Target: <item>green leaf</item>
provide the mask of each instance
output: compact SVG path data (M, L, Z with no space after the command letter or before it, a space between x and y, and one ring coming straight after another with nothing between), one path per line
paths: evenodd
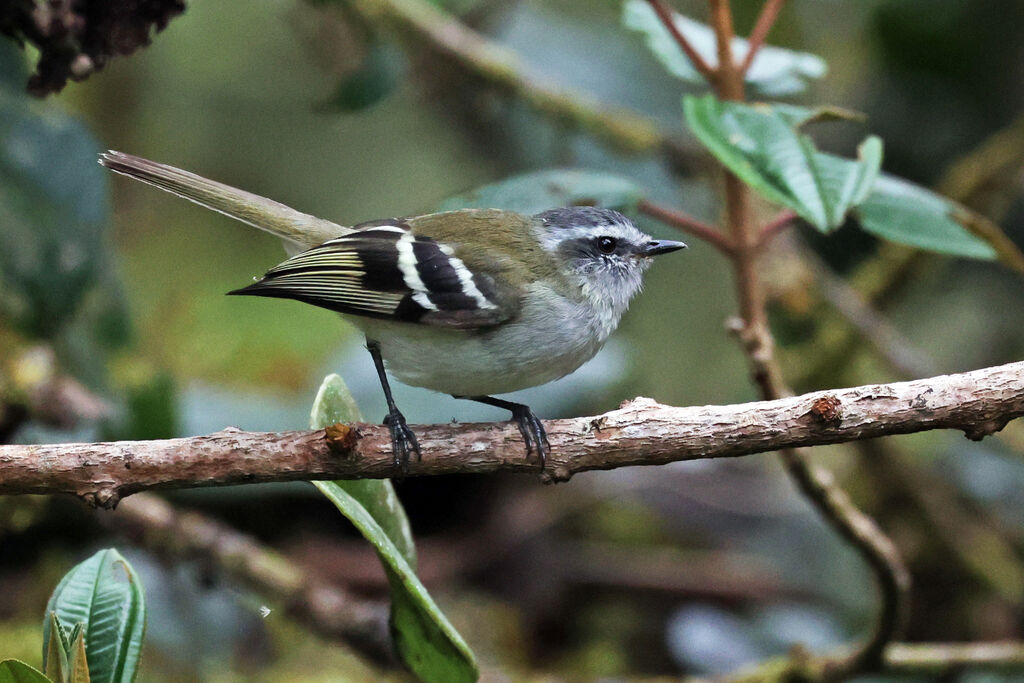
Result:
M858 148L858 162L854 162L831 155L815 152L811 157L819 188L823 196L828 227L837 227L842 224L848 211L865 200L877 179L881 166L883 145L881 139L876 136L869 136Z
M106 177L95 161L99 144L81 120L64 114L54 107L28 101L21 78L15 88L0 80L0 226L0 315L14 321L18 329L29 335L52 339L72 322L89 300L90 291L103 289L104 312L123 313L124 309L104 233L109 220Z
M0 661L0 683L52 683L42 672L19 660L11 659Z
M696 136L730 171L767 199L789 208L823 232L834 230L842 224L849 210L865 199L878 176L882 158L882 144L879 138L871 136L859 147L859 161L853 161L818 151L809 137L799 132L796 127L814 117L814 112L790 106L752 105L721 101L710 95L702 97L684 96L683 107L687 123Z
M954 202L901 178L883 174L877 180L868 196L854 212L863 230L885 239L933 251L980 259L994 259L997 251L982 239L968 231L958 219L969 214L967 210Z
M446 200L440 205L439 210L444 211L465 208L496 208L531 214L554 208L577 205L593 205L616 209L627 212L632 211L642 196L640 188L630 180L614 175L595 171L554 169L530 173L513 177Z
M686 121L696 136L728 169L766 199L788 207L824 233L838 228L851 212L865 231L886 239L929 250L974 258L993 259L998 249L966 228L976 217L965 208L919 186L893 176L880 173L883 149L881 139L870 135L859 147L857 162L817 151L811 139L799 132L799 127L810 121L846 114L825 109L814 110L790 105L753 105L720 101L712 96L685 96L683 104Z
M43 671L49 675L53 680L62 683L67 680L69 671L68 654L70 647L69 639L55 612L50 611L50 630L51 636L48 640L44 654L44 666ZM51 637L55 633L58 637Z
M94 161L99 146L81 123L52 111L36 114L17 96L0 93L0 221L5 227L0 233L0 285L21 301L15 320L28 334L50 336L71 317L86 294L99 277L102 266L103 229L107 221L105 181Z
M336 483L360 503L378 523L411 567L415 568L417 563L415 547L408 519L391 482L387 480L367 480L340 481ZM340 376L333 374L325 378L314 401L310 419L310 428L319 429L339 423L350 423L362 421L359 409L349 390Z
M57 586L47 606L47 614L55 612L62 623L83 623L90 678L98 683L120 683L133 681L136 674L145 628L145 611L143 591L136 574L127 561L115 549L106 549L98 552L69 571ZM51 633L51 625L48 618L44 623L44 656L48 649Z
M807 81L823 77L828 70L824 59L812 54L765 45L759 51L746 75L746 83L762 96L785 96L801 92L807 87ZM624 0L622 22L626 28L638 31L645 36L648 47L669 73L689 83L706 84L705 79L693 66L652 8L646 0ZM679 30L702 58L713 67L717 64L717 42L712 28L672 11L674 22ZM737 36L730 45L735 59L742 60L749 49L749 42Z
M389 579L392 603L391 620L398 653L406 664L418 678L426 683L470 683L477 680L479 675L473 653L437 606L402 554L383 529L360 502L343 488L344 482L313 482L375 547Z
M427 683L467 683L478 680L478 672L472 652L436 605L415 574L415 556L407 519L389 481L312 482L363 535L376 549L389 580L392 600L391 618L397 652L417 677ZM351 422L359 419L358 409L340 377L333 375L326 378L319 391L311 415L311 428L318 429L341 422Z
M71 640L70 648L68 652L69 658L69 669L67 679L67 683L90 683L91 681L87 656L87 650L84 637L85 636L84 629L77 628Z

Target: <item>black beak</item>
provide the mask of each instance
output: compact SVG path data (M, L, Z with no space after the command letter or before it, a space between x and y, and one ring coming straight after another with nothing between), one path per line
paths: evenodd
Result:
M687 248L686 244L678 241L660 240L655 240L647 243L638 253L639 256L650 257L675 251L682 249Z

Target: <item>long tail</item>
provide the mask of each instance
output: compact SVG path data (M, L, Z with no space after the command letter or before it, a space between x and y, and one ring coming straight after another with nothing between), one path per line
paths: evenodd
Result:
M279 237L295 246L305 249L348 233L352 229L295 210L283 204L197 175L171 166L151 161L140 157L112 150L100 155L99 163L115 172L128 176L186 199Z

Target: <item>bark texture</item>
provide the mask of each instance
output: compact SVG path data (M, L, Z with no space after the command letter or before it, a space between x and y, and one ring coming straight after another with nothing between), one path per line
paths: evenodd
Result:
M552 451L543 475L547 481L565 481L577 472L696 459L740 456L779 449L810 446L946 428L962 430L973 440L999 431L1009 421L1024 414L1024 361L996 367L906 382L824 391L784 399L723 406L671 407L644 397L625 402L619 409L598 416L546 421ZM374 424L336 425L325 430L260 433L229 428L210 435L156 441L0 446L0 494L74 494L99 507L114 507L122 497L147 489L192 487L293 480L380 478L394 476L388 429ZM411 463L407 476L506 471L538 472L537 463L527 458L518 430L510 423L414 425L423 453L422 461Z

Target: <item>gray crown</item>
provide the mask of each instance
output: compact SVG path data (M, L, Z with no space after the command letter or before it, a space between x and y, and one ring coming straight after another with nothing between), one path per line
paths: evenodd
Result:
M535 216L540 219L546 224L554 227L573 228L588 228L612 224L631 225L631 221L627 217L615 210L600 207L581 206L552 209L538 214Z

